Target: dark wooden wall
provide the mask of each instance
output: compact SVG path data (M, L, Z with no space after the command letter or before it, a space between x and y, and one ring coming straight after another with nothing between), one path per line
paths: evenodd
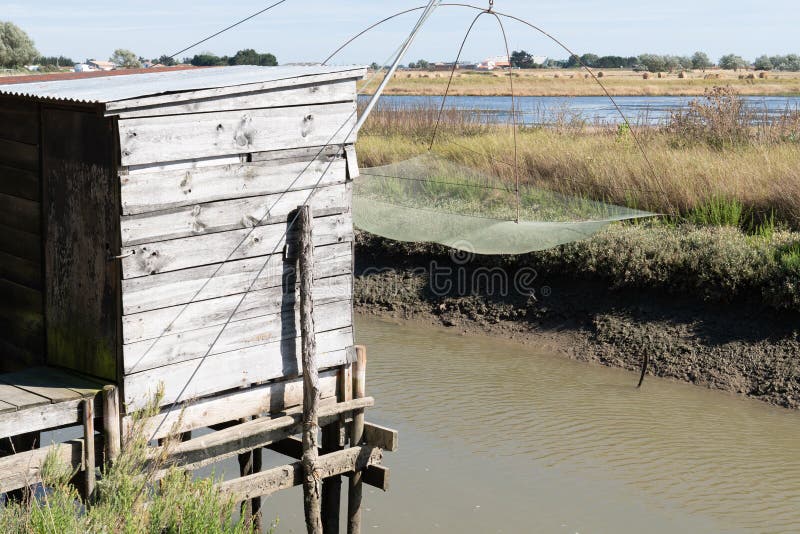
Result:
M40 117L38 104L10 98L0 98L0 373L42 363L44 359L43 281L41 228L42 224L40 167Z
M47 363L72 369L104 379L116 381L118 364L119 279L118 262L111 257L119 253L119 188L116 172L115 128L113 120L92 113L47 107L42 108L43 143L42 148L43 203L46 225L44 234L45 306L47 336Z

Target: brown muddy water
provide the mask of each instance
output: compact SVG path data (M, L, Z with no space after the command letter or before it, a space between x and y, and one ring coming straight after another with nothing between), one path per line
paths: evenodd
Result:
M376 398L377 406L368 412L368 420L400 430L400 450L386 455L385 462L393 470L389 493L365 488L365 532L518 532L549 533L800 532L800 413L677 382L648 378L642 391L634 388L637 376L621 370L582 363L538 351L535 347L489 338L462 336L451 331L363 318L357 322L357 341L368 346L368 393ZM275 532L303 532L302 492L297 487L265 502L265 518L281 520Z

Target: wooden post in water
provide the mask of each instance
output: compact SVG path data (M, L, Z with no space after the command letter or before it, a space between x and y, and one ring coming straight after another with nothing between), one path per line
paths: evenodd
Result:
M240 468L240 476L244 477L250 475L261 472L262 466L262 449L258 448L239 455L238 460ZM242 512L250 523L254 531L258 533L262 533L261 501L261 497L255 497L242 503ZM253 419L251 418L239 419L239 423L244 423Z
M302 437L303 455L301 461L303 468L304 507L307 530L309 534L322 534L321 505L322 482L318 472L318 415L320 392L318 369L316 359L316 343L314 327L312 295L313 277L313 249L312 234L313 218L310 205L299 206L297 219L300 237L299 267L300 277L300 314L302 349L303 395L303 430Z
M104 387L102 394L103 402L103 427L105 447L106 461L113 463L120 453L121 449L120 423L119 400L119 395L117 387L112 385L108 385Z
M322 513L324 534L339 534L340 520L341 492L342 481L339 475L323 479L322 494ZM343 438L344 414L334 422L321 428L322 440L322 453L326 454L342 450L344 443ZM341 367L337 373L336 402L346 402L346 393L345 380L348 375L346 367Z
M362 472L356 471L350 479L348 497L348 534L360 534L361 528ZM356 346L357 361L353 363L353 399L366 397L366 365L367 361L366 346ZM353 421L350 439L350 447L359 446L363 438L365 418L364 409L353 410Z
M83 461L84 465L85 487L85 500L88 501L91 497L94 491L96 479L95 467L96 463L95 452L94 406L94 397L90 397L83 400L82 406L83 410L84 442L84 456Z

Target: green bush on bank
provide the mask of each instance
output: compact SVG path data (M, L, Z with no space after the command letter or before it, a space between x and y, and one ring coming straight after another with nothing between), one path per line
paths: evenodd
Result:
M782 231L774 232L770 238L748 235L733 227L700 227L688 225L677 226L651 223L615 225L591 239L565 245L556 249L533 254L525 260L547 272L566 272L580 276L599 277L607 280L616 288L660 289L675 293L699 296L706 300L725 302L740 298L760 300L771 308L800 310L800 294L796 294L800 280L800 272L791 261L786 262L786 251L800 242L800 234Z
M137 416L132 437L123 444L122 452L114 464L106 466L89 505L84 506L77 491L70 482L75 473L70 466L62 463L55 454L48 455L42 467L42 489L28 495L21 501L9 501L0 510L0 530L9 533L51 534L78 533L175 534L179 533L242 534L254 532L253 525L240 515L237 503L220 493L213 478L193 478L191 474L179 468L165 465L166 451L174 440L168 440L159 458L149 457L143 421L156 413L154 404ZM165 469L166 475L158 476Z
M615 289L653 289L715 302L741 300L779 310L800 311L800 233L780 230L751 235L736 227L680 225L657 221L635 224L615 224L591 238L544 251L513 257L480 257L476 260L483 265L498 265L512 270L529 266L539 272L541 277L560 276L603 280ZM359 250L378 256L410 259L441 258L449 253L446 248L436 245L397 243L361 233L358 237ZM382 248L387 254L378 254Z

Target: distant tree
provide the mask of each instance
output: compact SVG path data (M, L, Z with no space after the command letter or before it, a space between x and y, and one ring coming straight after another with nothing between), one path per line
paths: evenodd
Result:
M773 69L773 64L768 55L763 55L756 58L754 62L754 67L758 70L769 71Z
M142 65L136 54L129 50L125 49L116 49L109 59L109 61L119 67L128 69L133 68L141 68Z
M785 70L792 71L800 71L800 57L796 54L788 54L785 58Z
M600 58L596 54L589 53L583 54L580 58L583 65L589 67L594 67L598 66L598 62Z
M573 68L581 66L581 61L579 56L573 54L569 57L565 63L565 68Z
M189 62L194 66L219 66L227 63L226 58L221 58L212 53L208 52L204 52L194 56Z
M39 57L34 59L33 63L43 66L70 67L74 66L75 62L70 58L62 56L52 56L48 57Z
M729 54L720 58L719 63L719 67L723 69L736 71L742 68L746 68L748 64L742 57L734 54Z
M708 55L703 52L699 51L694 53L691 59L692 68L700 70L704 70L713 66L713 64Z
M166 66L172 66L176 65L176 63L175 59L171 57L166 55L162 55L156 60L154 61L157 63Z
M28 64L34 60L39 54L34 45L33 41L21 28L10 22L0 22L0 66L7 67L15 67Z
M421 59L416 62L416 68L422 69L426 69L430 67L430 63L423 59Z
M643 54L639 56L639 61L642 66L647 70L651 72L657 72L666 71L667 67L666 62L664 56L653 54Z
M374 71L376 71L380 69L380 65L375 62L373 62L370 66L370 68Z
M246 65L269 66L278 66L277 58L273 54L267 53L259 53L252 49L244 49L238 51L234 56L228 59L228 65Z
M527 52L523 50L519 51L513 51L510 57L510 63L512 67L525 69L536 68L538 65L534 61L533 56Z

